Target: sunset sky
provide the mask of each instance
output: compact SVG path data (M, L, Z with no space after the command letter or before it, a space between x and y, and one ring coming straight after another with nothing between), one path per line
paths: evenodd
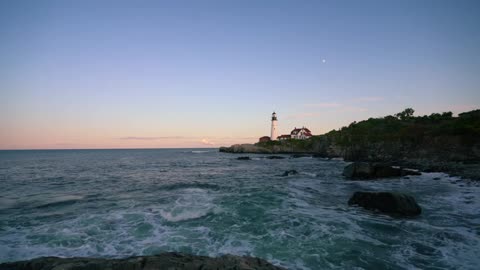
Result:
M447 111L458 113L480 107L480 1L402 1L207 1L0 1L0 149L96 148L191 147L215 147L237 143L251 143L270 132L270 116L273 111L277 111L280 134L289 133L294 127L307 126L315 134L321 134L359 120L397 113L407 107L413 107L418 115Z

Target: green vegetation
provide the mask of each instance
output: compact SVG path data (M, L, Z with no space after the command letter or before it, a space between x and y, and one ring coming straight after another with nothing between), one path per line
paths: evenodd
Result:
M287 139L289 140L280 141L276 141L260 142L255 145L268 148L271 148L275 146L292 147L300 149L306 149L310 147L312 143L312 140L305 140L291 139Z
M360 160L383 161L406 159L415 159L477 162L480 158L480 110L465 112L455 118L451 112L437 113L421 116L414 116L413 108L408 108L396 114L378 118L371 118L367 120L352 123L348 126L337 130L333 130L323 135L315 136L307 140L296 140L274 141L258 143L255 145L273 152L296 152L314 153L326 156L340 156L348 160Z
M383 142L419 143L436 137L455 136L459 136L464 143L473 143L478 142L480 135L480 110L477 110L460 114L459 117L453 117L452 112L436 113L429 115L413 117L414 109L408 108L402 112L398 113L393 116L388 116L381 118L371 118L364 121L351 123L348 127L344 127L339 130L334 130L324 135L332 138L337 145L344 146L348 146L354 144L361 144Z
M434 113L422 116L415 116L413 108L408 108L396 114L352 123L348 126L305 140L296 140L274 141L258 143L251 148L243 147L220 149L221 151L239 153L308 153L313 154L317 157L341 157L347 161L385 162L419 169L423 171L439 171L472 179L480 179L480 109L453 116L452 112Z

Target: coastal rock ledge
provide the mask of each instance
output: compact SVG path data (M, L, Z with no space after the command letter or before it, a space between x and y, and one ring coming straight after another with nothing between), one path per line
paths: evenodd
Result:
M252 144L236 144L229 147L221 147L219 148L219 152L233 153L263 153L263 154L267 153L271 153L275 152L271 150L264 147L260 147Z
M71 258L43 257L30 260L7 263L0 264L0 270L98 270L153 270L162 269L177 270L184 269L193 270L200 269L204 270L229 269L249 270L258 269L264 270L277 269L285 269L273 265L262 259L247 256L239 257L241 256L225 255L220 257L214 258L203 256L198 256L179 253L162 253L162 254L151 256L141 256L122 259L86 258Z
M421 173L414 170L396 167L391 166L383 164L370 163L364 162L353 162L344 168L343 174L347 179L356 180L376 179L383 178L396 177L412 175L421 175Z

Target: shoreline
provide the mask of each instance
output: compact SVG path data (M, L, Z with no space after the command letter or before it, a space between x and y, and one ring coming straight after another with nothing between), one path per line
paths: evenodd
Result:
M402 158L394 160L373 160L351 159L347 159L339 155L333 155L312 151L277 151L268 149L252 144L244 144L240 145L233 145L229 147L220 147L218 151L231 154L259 154L270 155L274 154L293 155L309 155L315 158L324 158L328 159L337 158L341 158L347 162L359 162L380 163L395 166L399 166L417 170L424 172L436 172L445 173L451 176L456 176L465 180L480 181L480 163L474 162L469 163L457 161L447 161L435 160Z

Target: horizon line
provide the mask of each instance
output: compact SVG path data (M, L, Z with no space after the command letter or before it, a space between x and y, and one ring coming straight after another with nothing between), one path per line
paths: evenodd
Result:
M147 148L57 148L37 148L39 149L34 148L4 149L0 149L0 151L46 151L63 150L61 151L70 150L150 150L171 149L212 149L221 148L219 147L168 147L158 148L160 147L151 148L145 147Z

